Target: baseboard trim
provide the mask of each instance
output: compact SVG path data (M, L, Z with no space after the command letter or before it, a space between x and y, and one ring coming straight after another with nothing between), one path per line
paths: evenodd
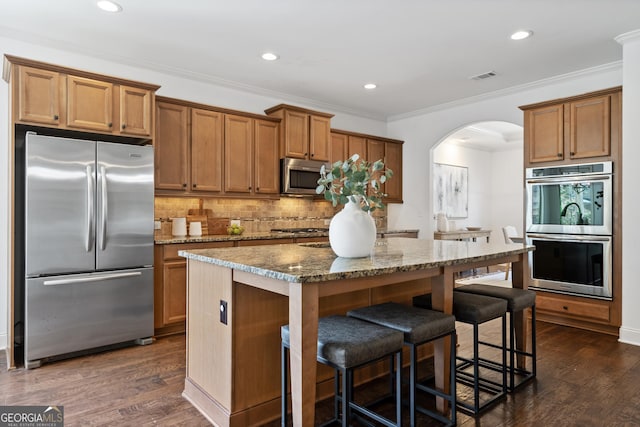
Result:
M640 330L637 329L621 327L619 331L619 342L633 345L640 346Z

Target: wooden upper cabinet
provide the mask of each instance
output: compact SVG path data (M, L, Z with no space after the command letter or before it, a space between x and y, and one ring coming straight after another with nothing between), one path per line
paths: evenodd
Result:
M242 193L251 193L253 189L252 181L253 175L253 119L246 117L237 115L225 114L224 156L225 192Z
M16 57L5 54L5 59L9 64L13 98L13 118L16 122L63 129L132 137L148 140L152 137L154 122L154 110L155 92L159 86L122 79Z
M525 166L545 162L558 162L569 163L575 160L600 158L608 161L612 156L612 139L618 140L620 131L620 108L621 88L613 88L579 96L532 105L519 107L524 110Z
M310 128L309 147L309 154L308 156L311 160L330 161L330 146L331 142L330 131L330 118L313 115L309 115Z
M611 147L610 138L610 110L611 96L601 96L584 100L571 102L567 107L570 111L570 154L571 159L604 156L609 156Z
M308 114L293 111L285 110L283 123L286 123L286 127L284 135L284 141L286 157L291 157L304 159L309 156L309 118Z
M283 104L264 110L267 115L281 119L280 128L280 157L287 157L312 160L330 161L331 139L330 119L334 115Z
M367 150L367 140L365 137L350 135L348 137L347 153L347 157L351 157L355 154L359 154L360 158L366 160L368 155Z
M280 190L279 169L279 159L278 150L279 124L275 122L257 119L254 119L254 154L255 170L254 183L255 193L266 194L278 194Z
M151 136L152 118L152 94L151 90L122 85L120 87L120 133L130 135L147 136Z
M187 190L188 180L187 170L188 150L188 107L171 103L158 101L156 105L156 128L154 144L155 150L155 188L163 190L178 190L183 191Z
M355 154L359 154L361 159L364 159L372 163L378 160L383 160L385 168L393 170L393 177L383 185L382 189L388 195L382 202L402 203L402 141L388 138L371 136L342 130L336 130L331 133L332 144L331 147L331 163L335 162L339 160L344 160Z
M561 160L564 158L563 105L560 104L527 111L525 119L526 134L529 144L529 160L531 163Z
M111 131L113 128L113 84L97 80L68 75L67 80L67 126L73 128L77 128L101 131Z
M18 87L16 99L17 103L15 110L17 114L16 120L43 124L56 125L60 124L60 74L57 72L23 66L19 68L18 83Z
M223 138L224 120L223 113L203 109L191 108L191 191L221 192L223 188L223 152L224 142Z
M331 164L332 164L338 161L343 161L348 157L347 153L348 141L348 135L340 133L331 132L331 139L330 156L329 160Z
M402 161L403 157L402 152L403 145L400 143L385 142L385 166L393 171L393 177L385 183L385 191L387 195L385 202L393 202L402 203L403 190L402 171L403 165Z

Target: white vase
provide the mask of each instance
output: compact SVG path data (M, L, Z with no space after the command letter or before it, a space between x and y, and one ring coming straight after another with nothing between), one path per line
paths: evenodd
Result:
M352 258L368 257L374 249L376 237L376 229L375 222L370 214L362 210L359 203L355 203L350 200L341 211L336 214L331 220L329 228L329 239L332 250L340 257Z
M441 232L445 232L449 231L449 223L445 213L441 212L440 212L436 214L436 225L437 231Z

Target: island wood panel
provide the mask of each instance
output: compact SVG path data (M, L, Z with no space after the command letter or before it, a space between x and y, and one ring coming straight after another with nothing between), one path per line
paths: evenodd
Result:
M214 396L218 402L228 408L232 408L232 381L234 373L232 359L233 349L232 334L234 309L232 304L228 305L227 317L228 321L226 325L220 322L219 300L232 301L232 283L231 278L232 270L226 268L195 262L189 262L187 274L189 279L188 284L199 283L204 286L189 286L188 291L189 329L189 338L187 344L187 377ZM214 419L217 425L227 425L225 419ZM211 357L212 351L220 357Z
M249 286L288 296L288 316L291 348L290 357L293 422L294 426L310 426L314 424L315 402L320 395L317 390L318 370L316 361L317 347L317 323L321 313L321 303L322 297L351 293L355 291L388 286L403 286L410 281L430 279L434 308L448 313L452 312L452 299L455 273L463 270L505 262L513 262L513 287L525 289L528 270L525 259L527 248L521 252L515 253L497 252L478 261L467 261L419 270L393 272L370 277L347 278L321 282L291 283L237 270L233 271L233 281ZM249 419L259 419L268 420L268 408L274 411L273 418L279 417L277 398L250 408L226 407L216 400L216 395L189 376L185 384L184 396L212 419L223 419L221 425L244 426ZM448 374L449 340L443 339L435 343L434 359L436 387L448 389ZM523 312L515 315L517 348L525 350L526 325ZM212 357L232 357L226 353L220 355L197 343L191 348L192 335L188 331L189 350L205 353ZM196 263L217 269L222 268L196 259L189 259L189 264ZM210 281L200 283L190 283L189 287L210 286ZM445 411L446 405L438 398L438 408ZM520 357L517 364L524 366L524 360ZM234 300L232 304L237 306L243 302ZM239 368L236 364L229 362L234 370ZM233 388L236 384L229 383L226 387Z

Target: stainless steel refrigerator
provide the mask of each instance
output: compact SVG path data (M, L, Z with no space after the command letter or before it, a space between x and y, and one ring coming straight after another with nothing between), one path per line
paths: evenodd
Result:
M25 145L25 294L25 367L36 367L46 358L153 336L153 214L154 210L153 147L45 136L27 131Z

